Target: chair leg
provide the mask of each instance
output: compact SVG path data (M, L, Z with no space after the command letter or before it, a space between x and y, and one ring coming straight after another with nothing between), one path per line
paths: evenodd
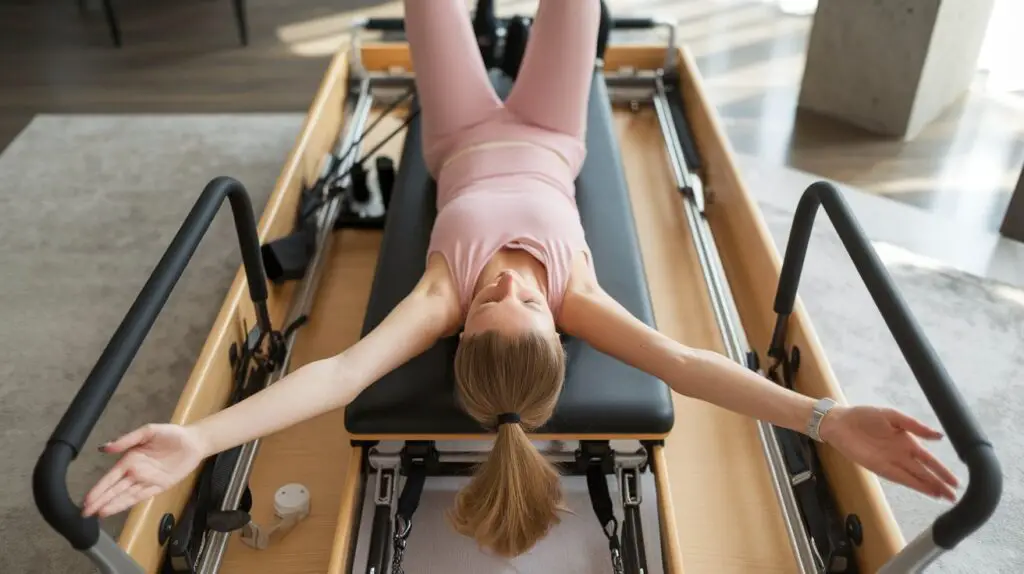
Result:
M241 43L244 47L248 45L248 33L245 0L233 0L235 16Z
M111 36L113 42L116 47L122 47L121 34L114 10L112 4L112 0L103 0L103 8L105 16Z

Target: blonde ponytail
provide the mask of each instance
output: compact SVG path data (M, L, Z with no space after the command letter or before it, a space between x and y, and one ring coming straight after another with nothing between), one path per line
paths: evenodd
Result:
M562 387L565 364L564 351L558 342L544 335L532 333L511 337L490 332L463 339L457 352L455 373L459 400L467 413L485 427L498 429L494 445L486 460L476 470L469 484L459 492L449 518L456 531L477 541L480 546L504 557L514 557L528 551L559 522L559 512L564 510L559 474L531 442L527 433L541 426L550 418ZM520 421L499 424L498 417L505 413L515 413Z

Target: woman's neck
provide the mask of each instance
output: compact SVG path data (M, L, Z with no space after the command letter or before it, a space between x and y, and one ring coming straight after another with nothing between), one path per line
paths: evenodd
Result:
M501 271L512 269L547 297L547 288L546 269L531 253L518 249L500 249L482 269L473 292L474 296L485 286L494 282Z

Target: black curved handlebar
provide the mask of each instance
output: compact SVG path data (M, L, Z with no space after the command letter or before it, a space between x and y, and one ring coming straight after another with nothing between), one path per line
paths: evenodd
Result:
M79 507L70 499L65 478L70 464L75 459L150 330L174 287L225 199L230 201L251 297L256 306L261 333L269 333L271 326L266 304L267 286L261 259L258 233L250 199L243 185L235 179L220 176L208 184L190 212L53 432L34 469L33 490L36 505L46 521L78 550L90 549L97 541L100 533L96 517L82 518Z
M816 182L807 188L798 204L784 257L774 309L779 316L771 344L772 349L782 349L786 321L793 309L801 273L817 209L823 206L868 290L961 461L965 463L969 472L969 482L965 493L955 505L936 519L932 532L935 545L950 550L985 523L998 505L1002 489L1002 471L993 448L921 330L840 192L828 182Z

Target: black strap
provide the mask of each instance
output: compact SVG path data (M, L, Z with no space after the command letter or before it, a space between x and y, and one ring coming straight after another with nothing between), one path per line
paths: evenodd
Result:
M190 497L170 534L163 564L161 570L162 574L193 574L197 565L201 543L201 537L195 536L195 533L205 531L206 525L206 514L199 511L209 498L209 476L212 471L213 461L208 459L203 465L195 487L192 492Z
M775 428L797 502L812 542L824 566L823 572L829 574L854 574L858 571L852 545L830 491L812 439L802 434L783 428ZM781 359L780 363L771 369L768 374L780 384L792 390L795 371L794 364L783 353L775 353Z
M416 461L410 465L406 481L397 504L393 542L393 556L391 574L404 574L402 563L406 546L412 523L412 518L418 507L427 476L426 465L423 461Z
M308 317L306 314L302 314L293 321L284 331L283 336L286 339L291 336L292 333L303 326L308 322Z
M205 536L209 531L230 532L237 530L249 523L252 504L251 490L246 486L237 509L225 511L220 508L226 496L233 471L243 447L238 446L206 459L181 516L172 529L164 562L161 570L162 574L193 574L197 565ZM236 350L231 353L234 380L227 404L233 405L264 388L269 378L276 359L261 356L254 352L261 340L257 328L249 333L242 356L238 358ZM279 337L278 333L271 333L270 337Z
M400 518L407 523L411 523L412 518L419 504L426 479L427 474L425 465L420 463L415 463L410 466L408 475L401 494L397 504L396 518Z
M613 568L616 574L621 574L623 570L622 554L618 534L618 520L615 516L606 476L599 464L592 464L588 466L586 474L588 490L592 505L603 532L608 539Z

